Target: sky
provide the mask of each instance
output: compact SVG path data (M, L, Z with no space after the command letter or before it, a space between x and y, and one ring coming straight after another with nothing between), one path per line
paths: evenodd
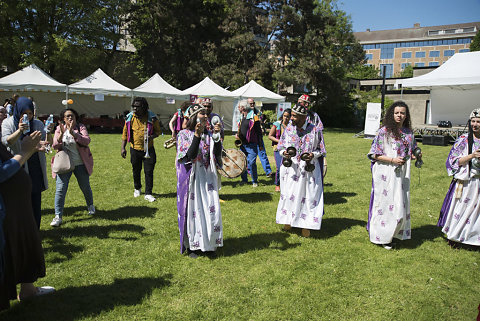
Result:
M382 30L393 29L412 28L415 23L420 23L420 27L471 22L476 22L480 21L480 0L401 0L397 1L387 0L337 0L338 8L350 15L353 26L353 31L364 31L368 28L371 30Z

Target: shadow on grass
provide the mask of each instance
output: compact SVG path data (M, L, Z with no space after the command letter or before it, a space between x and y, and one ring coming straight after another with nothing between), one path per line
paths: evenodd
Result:
M94 217L97 218L106 220L117 221L130 218L149 218L154 216L157 210L158 209L146 206L127 206L107 211L98 210Z
M324 192L324 204L329 205L339 204L348 202L347 201L346 197L352 197L357 195L356 193L336 192Z
M101 239L116 239L128 241L138 240L138 237L146 235L143 233L144 227L142 226L130 224L117 224L119 225L98 226L94 225L90 226L79 226L70 228L62 226L63 227L46 230L41 230L40 232L43 240L50 240L44 243L44 251L47 253L56 253L61 257L55 257L47 261L51 263L58 263L73 258L73 254L83 251L84 247L73 244L66 240L67 238L78 237L95 237ZM122 236L111 236L110 233L120 233ZM124 236L126 234L131 234L133 233L137 234L138 236ZM48 243L54 243L51 245Z
M311 230L311 237L317 239L325 239L333 237L337 235L343 231L349 229L354 226L360 225L361 226L365 226L367 222L360 220L345 218L323 218L320 231L315 230ZM300 233L301 229L295 229L296 232Z
M83 211L86 215L87 211L87 207L86 205L84 206L79 206L71 207L65 206L64 209L63 215L71 215L77 212L81 212ZM52 215L52 217L55 213L55 209L53 208L50 208L42 210L42 218L43 216Z
M152 193L152 195L156 198L175 198L177 197L177 193L176 192L173 192L169 193L160 194L156 193ZM145 195L141 195L142 199L144 196Z
M77 287L70 287L58 290L53 294L31 300L17 304L11 309L0 315L0 320L54 320L71 321L86 318L95 319L95 316L108 312L122 306L133 306L141 303L143 300L151 295L154 289L159 289L170 285L171 274L166 276L158 278L139 278L117 279L111 284L101 285L93 285Z
M438 227L435 225L423 225L423 226L411 229L411 235L412 239L402 241L393 239L399 249L403 248L412 249L416 248L420 246L427 241L431 241L438 237L442 237L443 234L440 227Z
M240 254L248 252L253 250L270 249L286 250L288 249L297 247L299 244L295 243L291 244L292 243L287 242L287 238L289 238L289 234L284 232L278 232L274 233L268 233L254 234L247 236L235 238L228 238L224 240L225 244L228 244L228 246L222 248L223 252L222 256L231 256Z
M272 201L273 197L270 193L261 192L256 194L253 190L252 193L244 194L220 194L220 199L225 200L223 201L239 200L243 202L255 203L262 202L268 202Z
M60 240L60 239L76 237L95 237L101 239L111 239L134 240L139 239L136 237L111 237L110 234L115 232L119 232L123 234L126 232L138 234L140 236L144 236L143 232L144 228L143 226L131 224L119 224L115 225L98 226L96 225L86 226L78 226L70 228L63 225L59 228L54 228L47 230L41 231L41 235L43 239Z

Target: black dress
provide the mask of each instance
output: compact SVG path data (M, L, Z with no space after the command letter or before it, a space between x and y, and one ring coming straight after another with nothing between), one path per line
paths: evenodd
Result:
M0 310L9 308L9 301L17 298L16 285L20 283L33 283L39 278L45 276L45 263L43 250L38 229L33 214L31 200L31 181L29 175L21 168L16 174L6 181L0 184L0 192L4 202L6 213L3 225L5 241L5 267L3 280L0 280ZM3 144L0 144L0 160L5 161L12 157Z

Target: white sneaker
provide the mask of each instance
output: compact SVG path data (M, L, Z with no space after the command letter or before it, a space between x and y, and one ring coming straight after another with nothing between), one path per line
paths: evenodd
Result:
M253 183L252 186L253 187L255 188L258 187L258 183Z
M62 223L62 218L60 216L56 215L50 224L50 226L57 227L59 227Z
M96 212L95 206L93 204L89 206L88 207L88 214L90 215L94 215Z
M134 192L134 196L135 198L140 196L141 192L141 190L139 190L135 189Z
M382 244L383 248L387 250L392 250L392 248L393 248L391 244Z
M153 196L148 194L149 195L145 195L144 199L148 201L149 202L154 202L156 200Z

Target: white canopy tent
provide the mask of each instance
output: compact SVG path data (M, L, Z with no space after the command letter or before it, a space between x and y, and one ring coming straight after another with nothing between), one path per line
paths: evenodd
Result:
M245 99L252 98L256 101L259 101L263 103L280 103L285 101L285 97L277 94L263 87L253 80L250 81L250 82L239 88L233 91L232 90L232 94L238 96L240 100ZM240 114L237 108L238 102L234 105L233 118L233 123L232 130L235 131L238 129L237 122L240 118Z
M465 53L457 53L441 66L427 74L418 77L397 80L395 86L410 87L418 89L430 89L430 106L427 110L427 124L435 124L441 120L449 120L455 125L464 125L466 122L470 113L474 108L478 108L478 103L480 100L480 52L469 52Z
M10 92L3 98L10 98L12 94L17 93L22 96L30 96L34 98L37 108L37 114L58 114L64 106L60 103L65 98L66 84L58 82L40 68L34 64L33 64L0 79L0 91Z
M155 112L164 125L166 126L171 117L181 105L184 101L189 100L189 95L182 94L182 91L172 86L167 82L157 73L155 75L139 86L133 89L133 95L147 98L149 104L149 108L154 112Z
M116 116L122 113L126 110L130 110L132 94L132 90L122 85L111 78L99 68L89 76L68 86L68 96L74 100L73 108L79 112L79 114L84 114L88 116L95 117L102 115Z
M232 130L233 107L233 103L238 97L227 90L221 87L214 82L207 76L205 79L193 86L182 91L183 94L188 96L193 95L201 97L208 97L212 99L214 108L214 112L219 114L223 119L224 125L226 130Z

